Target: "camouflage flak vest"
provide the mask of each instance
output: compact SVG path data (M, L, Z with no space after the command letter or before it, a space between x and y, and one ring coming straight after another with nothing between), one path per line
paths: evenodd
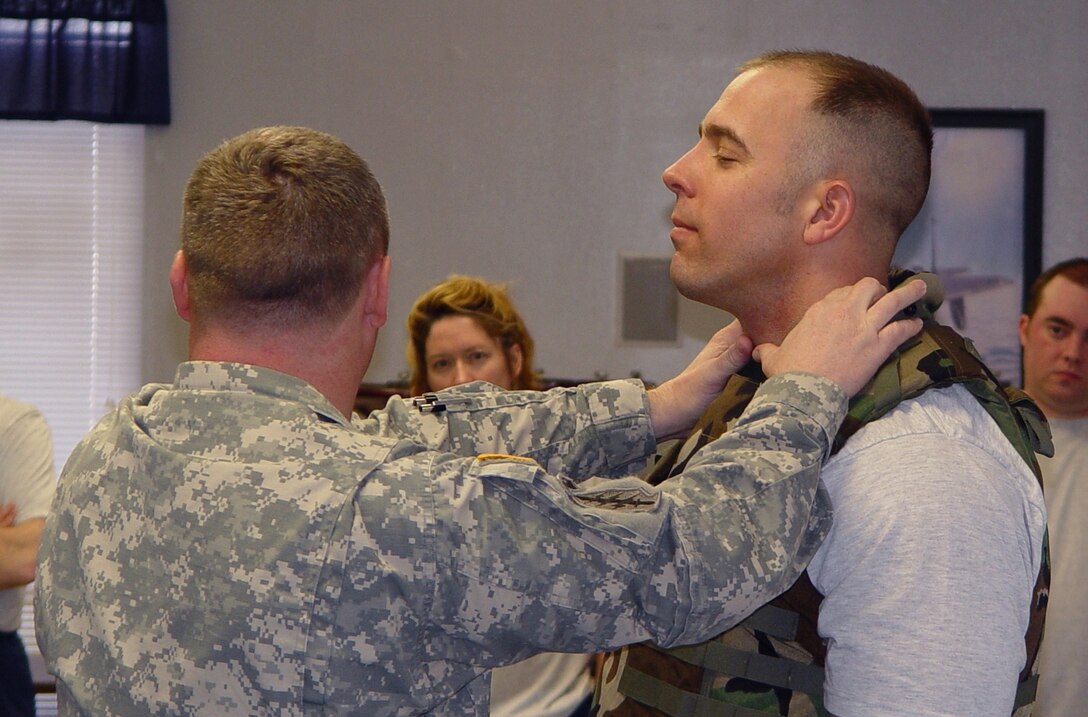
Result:
M707 643L665 651L643 643L606 656L602 671L595 717L745 717L829 715L822 702L826 647L815 629L821 596L804 573L789 590L719 637ZM961 384L982 404L1042 483L1036 454L1053 455L1049 429L1041 412L1022 390L1002 387L977 355L970 341L932 319L938 303L913 307L924 320L923 332L901 346L850 404L848 415L835 439L831 452L835 453L866 423L879 418L901 402L932 388ZM707 409L688 441L675 445L657 464L647 480L656 484L683 470L689 457L700 447L721 434L742 414L763 376L734 375L719 398ZM1045 613L1050 574L1049 553L1044 539L1042 568L1036 583L1026 641L1027 665L1021 674L1016 705L1019 710L1033 701L1037 676L1036 664ZM894 285L906 277L898 276L892 279Z

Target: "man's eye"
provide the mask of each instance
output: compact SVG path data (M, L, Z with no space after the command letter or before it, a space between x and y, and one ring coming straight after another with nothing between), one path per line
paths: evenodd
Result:
M735 159L727 155L715 154L714 157L718 164L724 166L729 165L735 162Z

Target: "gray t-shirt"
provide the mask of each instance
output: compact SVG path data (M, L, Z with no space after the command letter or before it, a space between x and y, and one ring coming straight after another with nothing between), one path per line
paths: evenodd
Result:
M52 500L56 483L53 446L48 426L39 411L31 405L0 395L0 504L12 502L17 506L16 523L46 517ZM16 631L21 624L25 587L15 587L0 591L0 630L8 632Z
M859 430L827 465L823 476L833 504L834 520L830 533L809 566L809 577L825 597L819 615L819 633L828 641L824 704L838 717L920 717L934 715L993 717L1011 714L1018 674L1026 662L1024 642L1034 584L1039 570L1046 514L1039 482L980 404L961 385L926 392Z
M1048 511L1050 548L1053 566L1045 629L1040 656L1040 682L1034 717L1063 717L1083 712L1088 706L1088 642L1088 564L1088 417L1073 419L1050 419L1055 451L1053 458L1041 460Z

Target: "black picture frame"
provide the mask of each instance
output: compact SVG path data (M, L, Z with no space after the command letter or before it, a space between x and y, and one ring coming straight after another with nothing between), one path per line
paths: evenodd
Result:
M899 242L893 264L933 272L940 276L945 286L945 301L937 318L971 338L988 364L1003 382L1020 386L1020 350L1016 326L1031 282L1041 271L1042 244L1044 111L1040 109L959 109L937 108L930 110L934 128L933 175L925 205Z

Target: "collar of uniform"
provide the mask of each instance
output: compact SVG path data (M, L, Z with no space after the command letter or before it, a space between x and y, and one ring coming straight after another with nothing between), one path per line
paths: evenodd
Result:
M324 419L350 427L350 420L342 415L323 394L302 379L270 368L255 365L229 362L191 361L179 364L173 386L178 389L195 390L235 391L255 393L304 404Z

